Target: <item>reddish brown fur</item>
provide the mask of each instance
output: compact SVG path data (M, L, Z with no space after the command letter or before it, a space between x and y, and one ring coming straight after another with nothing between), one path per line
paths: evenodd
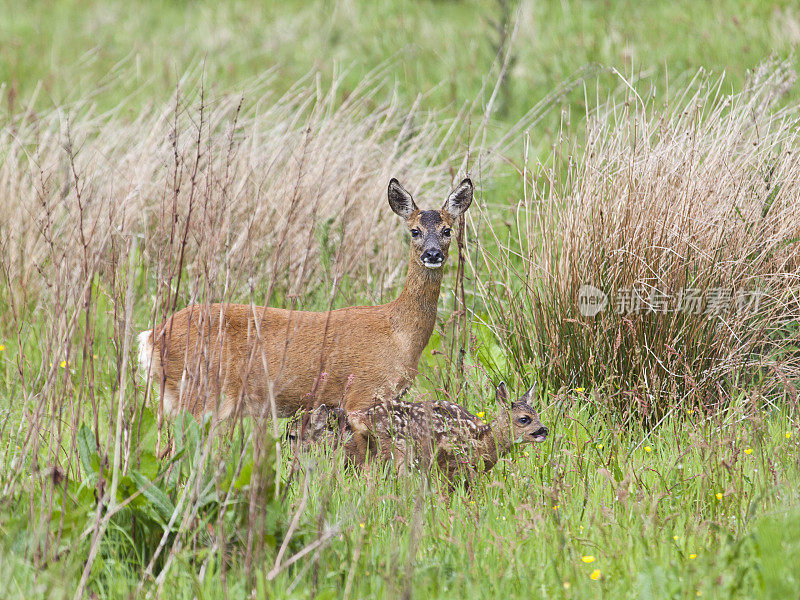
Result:
M421 256L436 241L446 261L450 238L447 234L455 219L468 207L472 197L472 184L467 179L449 196L434 227L431 223L432 211L420 211L406 192L393 179L389 189L390 204L413 232L408 272L404 289L397 299L385 305L348 307L327 312L307 312L238 304L193 305L176 313L163 324L140 335L140 362L162 391L163 410L171 414L183 408L198 416L210 410L223 419L239 408L251 414L270 415L270 394L278 416L290 416L301 408L312 408L324 403L330 406L342 405L349 411L368 406L375 398L392 397L409 387L417 374L417 364L434 328L443 269L424 267Z

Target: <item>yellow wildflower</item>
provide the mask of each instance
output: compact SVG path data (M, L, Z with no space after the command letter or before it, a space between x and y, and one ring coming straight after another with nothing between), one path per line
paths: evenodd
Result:
M93 354L93 359L96 360L100 357L96 354Z
M574 391L578 393L582 393L586 390L585 389L584 387L579 387L574 389Z
M361 522L360 524L359 522L359 525L361 529L365 528L365 523Z
M676 535L674 535L673 538L673 540L677 541L678 540L678 536Z
M601 575L601 571L599 569L595 569L590 575L590 579L594 580L595 581L599 579Z
M697 554L693 553L689 554L689 560L694 560L697 556Z
M554 510L558 510L559 509L559 505L555 505L551 508Z
M785 432L785 437L786 439L790 439L792 437L792 433L790 431L786 431L788 432Z
M752 448L746 448L744 451L744 453L748 455L752 454L753 451Z
M687 414L691 415L693 413L693 409L687 409Z
M66 368L67 364L68 363L64 360L62 360L60 364L61 369L62 368Z
M584 563L588 564L594 562L596 558L592 555L583 555L581 559Z
M485 414L485 412L483 411L481 411L477 413L477 416L482 419L484 418Z
M645 452L649 453L652 452L652 448L649 446L645 446L644 448Z
M603 450L604 446L601 442L600 444L597 445L597 449L599 450Z
M0 352L1 352L5 350L5 346L2 344L0 344Z
M700 597L701 595L702 597L702 592L701 590L697 590L696 592L696 596Z
M719 492L718 491L715 495L716 499L720 501L721 501L723 497L723 493Z
M563 587L565 590L570 588L571 585L569 581L564 581L563 583Z

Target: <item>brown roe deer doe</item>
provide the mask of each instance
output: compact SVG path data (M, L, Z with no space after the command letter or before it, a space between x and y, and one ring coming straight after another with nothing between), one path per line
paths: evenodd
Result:
M319 442L343 445L347 461L360 467L370 456L381 462L393 462L397 471L407 471L415 463L426 470L435 465L451 483L461 476L473 477L479 470L488 471L517 443L536 443L545 441L548 434L532 404L532 389L512 403L505 384L501 383L494 392L501 409L493 423L487 424L458 404L445 401L411 402L398 399L377 401L370 407L347 414L338 407L330 408L322 404L304 421L298 420L288 432L289 439L297 449Z
M161 391L160 411L170 415L186 409L197 417L210 411L220 419L242 411L258 416L271 415L270 398L274 399L277 417L291 416L300 408L310 409L323 403L332 406L342 405L349 411L370 405L375 398L392 397L408 388L416 377L418 361L434 329L442 277L454 224L473 202L473 184L465 178L448 196L441 210L419 210L410 194L393 178L388 185L388 202L393 211L404 219L411 233L410 258L404 290L394 302L376 306L358 306L323 312L308 312L239 304L196 304L179 311L162 324L139 335L141 367Z

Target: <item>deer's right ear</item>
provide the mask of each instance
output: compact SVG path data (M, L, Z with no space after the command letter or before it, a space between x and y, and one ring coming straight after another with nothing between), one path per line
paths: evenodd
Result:
M504 382L501 382L496 389L496 400L501 404L506 404L510 402L510 395L506 386Z
M392 178L389 183L388 190L388 199L390 206L395 213L405 219L407 219L418 209L410 193L405 190L395 178Z

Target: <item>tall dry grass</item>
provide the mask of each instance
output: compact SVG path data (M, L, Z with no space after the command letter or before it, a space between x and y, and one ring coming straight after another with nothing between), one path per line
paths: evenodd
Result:
M700 74L663 104L629 90L622 99L597 108L587 122L587 143L582 149L563 142L548 162L526 161L523 198L516 209L517 236L505 240L499 228L493 228L502 252L487 252L482 270L501 274L502 287L483 284L491 324L505 344L507 356L518 357L518 368L528 363L551 388L595 388L597 396L630 414L661 415L678 407L709 406L727 402L740 391L758 386L772 399L797 400L796 387L800 373L800 160L800 111L794 106L779 108L780 99L796 78L785 65L767 64L753 74L742 92L725 94L725 79ZM588 284L604 292L608 304L595 316L586 316L579 305L580 289Z
M334 83L327 90L311 79L298 84L283 97L273 97L267 79L241 95L204 99L197 82L187 76L172 102L130 115L122 108L108 114L96 114L90 106L77 106L44 114L24 113L3 129L0 210L8 279L27 289L43 278L48 280L63 261L70 270L81 266L88 255L104 264L120 262L112 253L113 244L134 236L146 262L161 279L181 255L195 284L200 275L216 279L223 267L243 272L239 286L251 278L269 280L278 271L289 271L288 290L300 292L322 267L316 229L322 222L330 225L332 245L338 249L333 275L352 274L393 285L402 270L396 267L386 275L384 265L402 263L403 248L391 242L399 227L384 211L385 184L392 175L403 178L414 191L447 188L449 167L458 167L449 151L459 132L446 136L445 124L433 117L401 108L377 74L347 95Z

